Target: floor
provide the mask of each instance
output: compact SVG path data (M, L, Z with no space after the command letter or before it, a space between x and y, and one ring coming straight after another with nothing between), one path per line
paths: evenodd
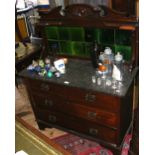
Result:
M38 149L42 147L40 146L38 148L37 138L36 141L32 141L33 138L33 140L35 139L33 133L29 131L16 120L16 135L15 133L16 138L14 139L16 139L15 144L16 142L15 148L16 152L22 150L23 150L30 155L40 155L49 154L48 152L47 154L47 149ZM27 122L37 130L38 130L38 126L35 120L35 118L29 101L25 86L22 84L21 84L17 87L19 88L15 88L15 96L16 109L15 107L16 116L17 116L26 122ZM53 128L51 129L47 128L43 131L38 131L40 132L47 137L52 140L52 139L66 134L66 132ZM54 154L62 154L57 152L51 153ZM53 148L51 148L51 151L53 151ZM45 148L45 144L43 147L44 148ZM26 134L27 133L29 134Z

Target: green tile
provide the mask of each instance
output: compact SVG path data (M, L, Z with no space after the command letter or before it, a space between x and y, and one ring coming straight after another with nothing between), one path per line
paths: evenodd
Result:
M60 54L72 55L72 47L71 49L72 45L70 41L60 41Z
M50 26L45 29L46 34L48 39L49 39L48 46L48 50L51 54L53 50L57 52L59 54L63 54L75 56L80 56L89 57L92 49L92 43L96 40L99 45L100 43L101 49L101 51L104 51L105 47L110 47L112 50L114 54L119 51L123 54L125 60L130 60L131 58L131 45L132 31L122 30L107 29L93 28L73 27L67 27L63 26L63 27Z
M92 42L97 41L99 44L101 41L101 29L93 28L85 28L85 41L88 42Z
M75 41L85 41L84 30L84 28L80 27L70 27L69 30L70 36L70 40Z
M132 31L124 30L116 30L115 33L116 31L115 36L115 43L118 45L123 45L130 46L131 45L132 35Z
M114 44L114 29L102 29L102 33L101 38L102 43L107 44Z
M93 42L94 40L94 33L95 35L94 30L93 28L85 28L85 41L88 42Z
M115 45L115 53L119 52L123 55L123 59L127 61L130 61L132 56L132 51L131 46L127 46Z
M86 57L90 57L91 50L93 50L93 43L85 43L85 53Z
M81 42L73 42L71 43L72 55L75 56L85 56L86 55L85 52L85 44Z
M55 53L55 54L58 53L56 54L60 53L60 45L59 41L50 41L52 40L48 41L48 54L51 55Z
M69 29L69 27L58 27L59 33L59 39L62 40L70 40Z
M58 40L59 38L59 36L58 27L54 26L49 26L51 27L46 27L45 30L46 35L47 39L51 39Z
M85 43L83 42L67 41L62 41L60 42L61 50L60 54L65 54L67 55L78 56L82 57L85 56L83 57L87 56L85 50Z
M102 33L101 29L96 29L94 30L95 32L95 37L94 42L96 39L97 43L101 44L100 43L102 42L101 37L102 37Z

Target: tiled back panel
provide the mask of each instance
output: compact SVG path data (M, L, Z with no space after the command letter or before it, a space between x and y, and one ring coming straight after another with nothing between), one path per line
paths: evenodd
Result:
M124 57L125 60L130 60L131 58L131 38L132 32L130 31L125 30L109 29L91 28L75 27L66 27L50 26L45 28L45 32L48 42L48 47L49 53L55 51L53 52L57 52L57 54L69 55L74 56L86 57L90 57L90 52L92 49L92 45L95 40L100 44L102 51L106 46L111 47L114 53L118 52L118 51L122 53Z

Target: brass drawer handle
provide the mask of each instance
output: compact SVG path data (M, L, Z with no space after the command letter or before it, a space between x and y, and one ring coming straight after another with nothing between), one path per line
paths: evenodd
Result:
M93 128L89 128L89 133L92 135L97 135L98 134L98 130Z
M56 121L56 116L52 115L49 115L49 121L53 123L57 122Z
M94 102L96 98L96 95L95 95L88 93L87 95L86 93L85 100L88 102Z
M51 100L45 99L44 104L45 102L45 105L49 106L53 106L53 101Z
M49 91L50 88L48 84L42 83L41 86L41 90L45 91Z
M95 112L90 112L90 110L87 114L87 117L91 119L95 119L97 115L97 113Z

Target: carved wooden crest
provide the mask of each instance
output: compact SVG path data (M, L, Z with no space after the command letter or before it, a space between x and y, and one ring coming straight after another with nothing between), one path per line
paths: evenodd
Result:
M114 22L124 21L125 22L137 22L137 18L135 17L128 17L126 13L119 12L111 9L106 6L102 5L97 6L99 7L94 7L87 4L71 4L73 5L68 5L68 6L64 8L60 6L46 12L40 12L40 14L42 18L42 20L51 20L56 19L63 20L63 21L67 19L74 20L79 19L77 20L81 19L83 20L84 18L88 20L88 19L91 20L93 19L105 21Z

